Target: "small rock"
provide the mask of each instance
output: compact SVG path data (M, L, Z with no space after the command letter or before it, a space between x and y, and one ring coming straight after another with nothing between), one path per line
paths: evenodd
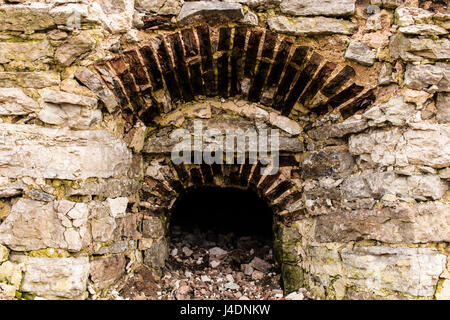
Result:
M187 247L183 247L182 250L182 251L186 257L190 257L193 253L193 251Z
M210 266L213 268L217 268L221 263L221 262L217 260L214 260L210 261Z
M215 247L209 250L210 256L219 259L223 259L228 253L228 252L218 247Z
M241 269L245 275L249 276L252 275L253 271L254 271L253 267L252 267L248 264L242 264L241 267Z
M256 270L252 273L251 278L256 281L260 280L264 278L264 273Z
M240 288L241 287L237 284L233 282L229 282L224 285L224 286L226 289L235 290L239 290Z
M269 263L257 257L256 257L250 262L250 266L259 271L267 273L272 267L273 266Z
M349 45L345 54L345 58L366 66L371 66L375 63L376 54L375 50L363 43L355 41L353 41Z
M287 300L304 300L304 295L301 293L293 292L289 294L284 298Z

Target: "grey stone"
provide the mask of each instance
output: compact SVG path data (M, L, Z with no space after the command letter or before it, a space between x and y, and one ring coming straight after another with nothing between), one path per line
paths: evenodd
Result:
M382 130L375 130L368 133L349 136L349 150L354 155L359 155L369 165L376 166L378 165L385 166L395 165L400 166L405 166L410 164L419 165L423 165L435 168L442 168L450 166L450 131L448 127L444 125L432 124L417 124L411 123L409 128L403 133L397 128Z
M166 259L168 258L168 247L167 240L164 238L153 242L150 248L144 251L144 264L152 268L159 269L164 267Z
M424 38L406 37L401 34L396 35L391 37L390 42L390 52L392 57L396 59L399 58L406 61L413 62L419 62L433 60L447 60L450 56L450 39L436 39Z
M374 64L376 57L376 51L365 44L360 42L353 41L349 45L347 49L345 54L345 58L359 63L366 66L370 66Z
M110 133L101 130L91 131L73 131L61 128L55 129L29 125L8 124L4 123L0 125L3 147L0 153L1 164L0 175L12 178L26 176L41 178L66 179L72 180L77 179L85 179L91 177L97 177L106 178L117 175L122 175L127 173L131 164L131 153L123 142L113 137ZM44 147L47 152L41 152Z
M68 104L58 105L46 103L43 108L38 114L38 118L45 123L55 125L62 127L68 127L74 129L88 129L97 123L102 121L103 117L101 111L97 109L93 110L76 105Z
M302 163L302 179L316 179L324 176L331 177L335 177L345 176L351 173L355 164L351 155L347 150L337 150L329 149L331 150L312 151L306 156Z
M168 0L170 1L162 0L136 0L135 7L140 10L147 11L155 13L159 15L177 15L180 11L182 2L178 0Z
M67 258L53 258L27 257L24 262L25 266L22 287L22 291L31 293L46 298L54 298L83 299L86 289L86 285L89 273L89 257Z
M395 21L397 25L401 27L406 26L417 24L423 24L432 23L433 16L433 12L428 11L420 8L409 6L411 7L403 7L403 6L396 9L395 14Z
M25 94L22 89L16 88L0 88L0 115L25 115L37 110L39 106L37 102L32 99Z
M120 197L129 196L137 192L139 188L139 182L134 180L128 179L123 180L121 179L110 178L96 182L79 182L80 186L76 188L66 186L66 190L65 194L68 196L88 195L92 195L103 196L109 198L115 198Z
M63 66L69 66L84 55L87 54L95 48L96 43L94 39L87 35L82 33L78 35L71 38L65 43L59 47L55 52L55 59Z
M119 106L112 92L105 86L103 84L99 79L93 72L86 68L81 68L76 71L75 76L78 80L88 87L92 91L93 91L100 100L104 103L106 108L107 108L108 112L112 113L116 111Z
M267 21L269 28L277 32L295 35L321 35L340 34L351 35L357 31L357 25L345 20L324 17L298 18L290 18L283 16L270 16Z
M363 239L374 240L389 243L416 243L439 242L447 242L450 237L449 229L450 225L450 205L438 202L430 202L411 206L407 204L403 205L399 205L394 208L386 208L370 210L337 211L330 214L318 217L315 226L315 239L320 242L342 242L357 241Z
M416 65L408 64L405 74L405 85L410 88L418 90L428 90L441 92L444 91L450 91L450 65L443 63L437 63L433 65L429 64L421 65Z
M419 25L414 25L401 27L400 26L399 31L405 34L412 35L434 36L445 35L449 33L446 29L439 26L428 24L421 24Z
M66 105L66 104L86 107L92 109L97 109L97 99L95 98L84 96L79 95L62 91L58 91L50 89L43 89L39 91L39 92L43 100L46 102L54 104Z
M285 13L298 16L345 16L352 15L355 10L355 0L287 0L282 0L280 7L282 12Z
M395 173L389 172L377 173L361 175L349 178L344 181L341 186L342 195L345 200L350 201L362 198L373 198L378 199L387 194L394 195L406 198L414 198L420 200L425 200L430 199L437 200L443 197L448 188L447 184L436 175L414 175L406 177L402 176L397 176Z
M229 3L217 1L194 1L190 2L185 2L178 16L178 21L185 24L190 23L197 21L205 20L210 21L212 17L214 21L219 20L231 21L242 20L244 17L243 9L241 5L236 3Z
M437 110L436 119L437 119L439 123L445 123L450 122L450 93L440 93L437 95L436 106Z
M383 124L386 122L396 126L403 126L409 120L414 116L415 106L414 104L405 103L403 96L400 96L391 98L388 102L371 108L363 113L363 118L368 119L369 126L375 126Z
M142 223L142 232L144 237L157 239L163 236L164 236L165 232L164 231L164 227L160 218L156 217L149 217L145 219L144 219Z
M318 127L309 131L308 130L308 135L312 138L316 140L325 140L330 138L339 137L337 138L343 137L351 133L355 133L363 131L368 127L367 121L363 119L358 119L350 118L343 122L331 125L326 125Z
M386 62L382 64L379 74L378 79L378 84L384 86L382 85L387 85L393 82L394 82L392 75L392 64L388 62Z

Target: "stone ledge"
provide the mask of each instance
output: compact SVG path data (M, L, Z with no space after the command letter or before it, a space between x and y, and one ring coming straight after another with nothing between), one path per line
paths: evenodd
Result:
M64 179L73 180L94 177L106 178L121 175L126 175L131 165L131 154L124 142L115 138L108 132L100 130L84 131L74 131L67 129L42 127L30 125L0 124L1 140L3 147L0 152L2 161L1 162L0 175L12 178L26 176L38 178ZM41 151L45 148L45 152Z

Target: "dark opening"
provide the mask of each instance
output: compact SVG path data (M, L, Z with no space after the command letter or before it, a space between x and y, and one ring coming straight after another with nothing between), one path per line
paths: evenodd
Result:
M235 188L200 187L189 189L177 199L172 210L170 220L170 252L166 267L165 280L177 278L186 279L186 291L176 298L206 299L210 298L219 299L238 299L243 296L252 299L267 299L278 298L282 296L279 273L273 262L273 212L266 202L259 197L257 193L251 190L243 190Z
M190 189L179 197L176 202L172 211L171 226L177 226L184 231L191 232L197 231L205 233L210 231L216 234L222 234L233 233L236 237L251 236L263 240L272 240L272 230L273 216L271 208L253 190L243 190L235 188L204 187Z

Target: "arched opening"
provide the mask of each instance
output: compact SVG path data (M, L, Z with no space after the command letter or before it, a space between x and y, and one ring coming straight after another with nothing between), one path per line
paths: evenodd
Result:
M237 299L245 297L252 299L270 299L282 297L279 272L273 261L273 212L266 202L259 197L257 193L249 189L210 187L188 188L179 196L172 209L170 220L170 252L164 277L168 279L179 277L183 283L175 294L175 298L196 298Z

